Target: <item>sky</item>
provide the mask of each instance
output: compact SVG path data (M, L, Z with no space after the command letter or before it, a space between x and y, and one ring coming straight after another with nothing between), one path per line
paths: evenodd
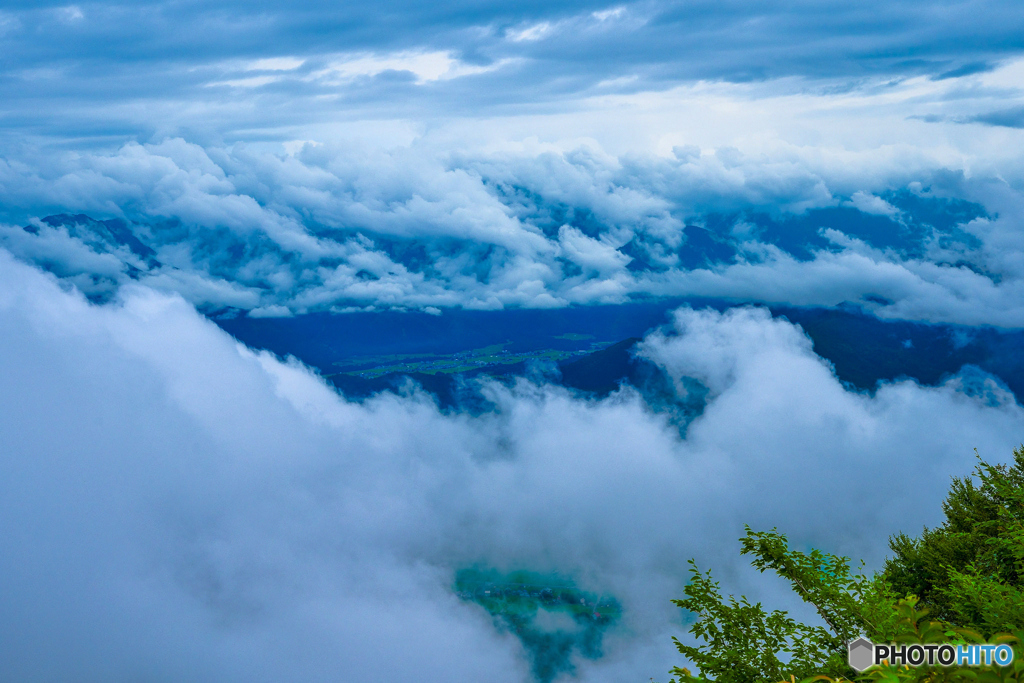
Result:
M563 573L587 590L615 594L624 611L599 660L576 658L564 681L666 680L686 624L669 599L680 596L691 556L733 590L810 615L737 556L743 525L783 530L795 542L881 564L888 535L937 523L949 476L969 474L975 453L1002 462L1024 438L1024 411L994 379L985 392L967 390L965 373L928 387L901 379L862 393L842 384L799 327L771 316L761 304L857 307L882 319L1024 328L1024 13L1013 2L784 2L491 3L96 2L72 5L0 1L0 506L0 681L532 680L521 643L451 591L456 570L472 565ZM612 304L659 296L717 298L746 305L722 311L680 309L646 335L637 352L669 373L679 393L694 379L709 389L705 409L683 433L628 387L599 400L533 378L482 387L497 408L479 416L443 410L417 389L350 403L300 362L242 346L210 321L221 316L281 317L317 312L540 308Z
M272 317L320 310L542 307L621 302L642 296L722 296L738 300L832 306L849 301L892 319L1021 326L1020 147L1024 133L1020 13L1011 2L795 3L769 8L745 2L584 5L326 5L144 3L53 6L8 4L0 10L2 61L0 128L0 244L102 300L130 280L181 294L206 312L237 311ZM46 216L83 214L98 220L125 220L147 253L64 220L25 232Z

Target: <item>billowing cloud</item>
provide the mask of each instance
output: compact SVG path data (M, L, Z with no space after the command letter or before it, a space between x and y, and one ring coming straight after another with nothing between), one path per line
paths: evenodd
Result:
M849 302L889 317L1011 326L1024 324L1020 305L1020 135L1012 116L1024 101L1021 61L1012 41L991 40L1000 52L952 36L977 23L978 9L950 3L943 14L913 3L865 15L848 8L802 5L799 13L752 12L745 4L651 4L479 7L467 15L420 8L365 18L360 6L283 13L269 5L258 15L232 3L190 14L158 2L131 7L100 4L11 9L4 23L12 34L4 88L7 137L0 136L0 243L21 258L50 270L98 301L130 281L181 294L207 312L241 310L269 316L356 308L553 307L666 295L829 306ZM899 37L900 59L868 58ZM43 45L26 37L45 28L53 38ZM125 56L114 69L101 44ZM819 43L789 38L829 32ZM123 220L126 232L110 233L109 220ZM1012 24L981 21L996 34ZM1007 8L985 2L994 18ZM672 34L671 50L657 36Z
M0 193L11 217L25 222L0 228L0 240L10 251L59 275L98 301L111 297L122 284L135 281L182 295L208 312L236 309L266 315L355 308L543 307L620 302L643 296L699 296L784 304L832 306L848 302L893 318L1007 326L1023 325L1024 248L1019 227L1021 195L1007 179L920 168L915 174L872 167L852 178L810 158L763 159L725 148L710 154L679 150L669 158L653 155L612 156L593 146L535 153L443 151L425 141L389 149L350 145L305 145L288 155L242 146L206 148L177 138L154 145L129 144L114 153L57 157L45 154L6 166ZM48 217L35 213L41 206L74 210Z
M1024 412L1006 395L968 395L957 380L930 389L906 381L882 386L873 396L844 390L798 328L752 308L720 313L680 310L670 328L647 337L642 351L676 378L695 377L711 389L709 403L684 436L628 389L601 401L583 400L561 389L529 383L487 389L498 409L479 416L443 415L427 397L384 395L361 404L347 403L304 367L242 348L180 298L136 285L122 289L116 303L96 307L49 276L0 252L0 426L4 456L0 461L0 533L0 621L5 622L0 657L12 677L116 681L152 675L196 681L386 679L524 681L530 676L520 643L451 591L455 570L471 564L561 572L591 590L611 592L624 605L623 623L606 637L603 658L576 661L581 681L660 676L678 660L668 636L683 630L668 599L679 594L691 555L718 570L728 585L773 600L740 566L734 541L745 524L786 529L796 541L878 561L888 533L935 522L948 476L969 471L975 446L987 458L1004 459L1022 436Z

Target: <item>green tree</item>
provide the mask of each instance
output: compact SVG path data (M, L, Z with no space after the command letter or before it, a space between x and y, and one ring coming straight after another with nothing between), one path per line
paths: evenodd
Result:
M854 679L876 681L1010 681L1024 674L1024 651L1020 650L1012 668L874 667L858 677L847 665L847 642L863 636L874 642L935 643L1007 642L1019 646L1024 640L1024 496L1024 446L1015 450L1013 465L991 465L979 459L973 478L955 478L943 507L947 521L916 539L900 533L889 541L896 556L887 561L884 571L868 576L861 565L854 571L848 558L813 550L807 554L789 548L786 537L777 531L756 532L747 527L741 542L741 554L753 556L752 564L762 572L771 570L788 581L795 593L815 608L824 625L804 625L778 609L768 613L760 603L752 604L744 597L724 599L710 572L701 572L691 559L691 580L675 604L697 616L689 631L699 643L689 646L676 639L677 648L698 667L698 675L679 667L672 670L674 683L774 683L778 681Z
M987 634L1024 626L1024 536L1024 450L1024 445L1014 450L1012 465L990 464L979 459L973 477L955 477L943 506L945 521L934 529L925 528L918 539L900 533L890 539L890 546L895 555L885 564L884 577L898 593L917 595L936 617L960 625L975 628Z
M689 631L704 644L690 646L675 640L678 649L701 669L698 677L680 667L671 672L677 681L715 680L721 683L770 683L791 678L802 679L820 674L835 677L850 677L854 673L847 665L846 643L862 635L880 636L894 634L898 616L892 608L897 600L888 585L878 577L869 577L862 570L852 571L849 559L815 550L806 554L789 548L786 537L776 531L756 532L747 527L745 536L740 539L742 554L754 556L752 564L762 572L771 570L787 580L801 598L815 607L825 626L802 624L783 611L766 612L760 603L752 604L744 597L723 599L709 572L703 574L691 560L692 579L684 590L686 597L673 603L698 616Z

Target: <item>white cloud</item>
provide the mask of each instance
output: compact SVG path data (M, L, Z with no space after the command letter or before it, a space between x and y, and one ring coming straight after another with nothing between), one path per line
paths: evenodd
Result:
M1019 96L1024 94L1022 87L1024 76L1024 59L1018 58L1012 58L1002 63L996 68L990 71L963 77L963 78L979 82L985 86L992 88L1006 89Z
M265 75L236 79L231 79L211 82L206 85L209 87L215 87L224 86L240 88L256 88L280 81L282 77L278 76Z
M610 634L602 660L579 663L582 682L663 676L679 659L668 637L683 630L669 598L680 595L687 557L714 568L727 585L770 603L778 597L743 566L735 542L743 523L786 530L794 541L879 562L888 533L936 522L949 475L969 472L975 446L986 458L1005 459L1024 431L1024 412L1012 402L991 406L957 391L957 382L927 389L908 382L884 386L873 396L846 392L796 328L756 311L678 313L677 334L649 336L644 352L678 375L698 376L713 388L713 398L684 438L628 390L602 401L581 401L558 389L532 385L488 389L501 410L480 416L443 415L422 396L381 397L362 405L345 403L305 368L241 348L178 298L134 287L117 306L95 307L60 289L52 279L0 252L0 423L5 455L0 464L0 540L1 620L9 637L0 642L5 669L20 679L118 680L144 670L196 681L385 679L522 681L528 677L519 645L472 605L461 603L449 591L454 569L473 563L560 571L619 597L625 608L625 627Z
M265 306L261 306L253 309L248 312L248 316L254 318L277 317L289 317L293 315L292 311L288 307L274 304Z
M556 35L569 35L585 33L596 29L606 31L611 28L610 24L627 16L628 12L627 8L619 6L603 10L575 15L555 22L545 21L533 23L521 24L517 27L506 29L504 35L507 40L516 43L528 43L549 39ZM643 20L633 21L634 28L642 24Z
M306 78L334 85L339 85L362 76L375 76L386 71L411 72L420 84L441 80L451 79L493 71L507 64L508 60L496 62L489 65L473 65L460 61L447 51L433 51L431 52L403 52L384 54L341 55L331 61L327 67L313 72Z
M553 32L553 27L551 23L546 21L527 26L520 29L507 29L506 34L507 38L513 42L528 42L537 41L549 36Z
M558 229L559 243L563 253L569 260L588 270L594 271L606 276L622 270L628 262L629 258L610 245L587 236L578 229L564 224Z
M62 7L57 10L60 21L67 23L76 23L81 21L86 17L80 7L76 5L70 5L68 6Z
M592 16L599 21L603 22L612 19L619 19L627 13L627 9L623 6L619 6L604 10L592 12Z
M352 306L445 307L545 306L620 301L639 295L708 296L786 304L830 306L863 301L880 316L966 324L1023 325L1024 249L1017 217L1024 202L1012 182L991 176L972 177L924 165L912 173L876 159L859 172L781 151L773 156L752 156L735 149L703 154L613 156L593 144L564 151L475 152L447 150L443 140L425 139L390 147L297 141L284 153L247 146L204 147L175 138L151 145L128 144L115 152L56 157L46 154L0 162L0 196L8 207L60 207L63 212L130 218L163 267L151 268L122 247L62 238L49 227L32 236L14 226L3 232L4 243L19 256L79 282L85 292L100 294L125 281L130 268L141 269L152 286L181 293L199 306L286 307L292 312ZM746 212L774 214L779 221L808 209L839 205L898 219L889 229L893 240L912 228L919 231L908 251L873 246L861 236L842 234L829 221L819 227L831 245L799 258L762 239L760 226ZM963 223L954 242L906 222L916 220L879 196L892 189L938 203L963 195L983 205L990 214ZM738 260L682 267L692 243L684 239L684 225L716 215L737 217L720 232L739 249ZM106 278L93 293L88 277ZM937 183L931 191L913 177ZM819 239L813 230L796 239Z
M291 71L299 68L305 63L304 59L286 56L284 57L278 57L264 58L252 61L247 68L250 70L285 71Z
M853 207L865 213L888 216L895 216L899 213L898 209L879 197L861 191L857 191L851 196L850 203Z

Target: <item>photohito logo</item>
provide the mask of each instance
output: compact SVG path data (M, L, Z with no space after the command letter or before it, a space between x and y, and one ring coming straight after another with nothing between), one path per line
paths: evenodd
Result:
M951 644L875 644L864 638L860 638L848 644L848 660L850 667L860 672L886 661L891 665L923 666L928 665L955 666L976 666L989 665L1008 666L1013 662L1015 654L1013 648L1007 644L994 645L988 644L955 645Z

